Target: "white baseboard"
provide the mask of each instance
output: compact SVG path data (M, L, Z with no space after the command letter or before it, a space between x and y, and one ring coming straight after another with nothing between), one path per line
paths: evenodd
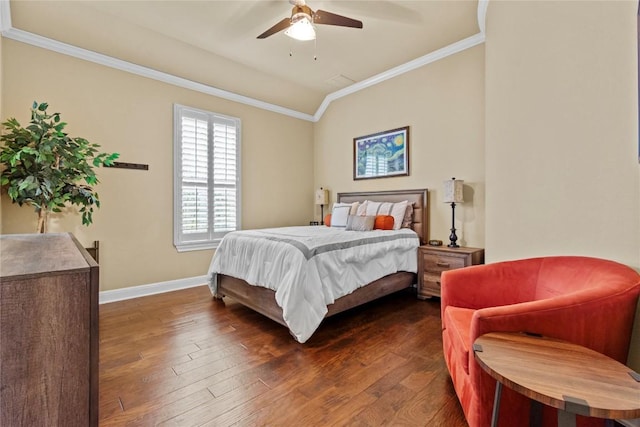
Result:
M194 277L174 280L119 289L103 291L99 293L99 303L102 304L135 298L184 289L199 286L206 285L208 280L207 276L198 276Z

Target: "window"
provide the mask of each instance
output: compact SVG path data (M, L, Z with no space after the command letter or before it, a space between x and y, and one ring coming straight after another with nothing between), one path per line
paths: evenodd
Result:
M174 105L174 244L179 252L183 251L215 248L225 234L240 228L240 119L178 105Z

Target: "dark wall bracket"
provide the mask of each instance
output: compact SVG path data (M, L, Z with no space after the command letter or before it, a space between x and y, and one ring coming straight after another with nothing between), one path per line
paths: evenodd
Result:
M149 165L147 164L132 163L120 162L114 162L112 166L110 167L119 168L130 169L145 170L149 170Z

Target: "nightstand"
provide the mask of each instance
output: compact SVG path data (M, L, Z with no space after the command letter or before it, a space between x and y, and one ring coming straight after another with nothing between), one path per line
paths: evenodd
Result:
M441 283L440 278L443 271L451 270L484 263L484 249L464 247L452 248L445 246L420 246L418 252L418 282L417 295L419 299L425 299L434 296L440 297Z

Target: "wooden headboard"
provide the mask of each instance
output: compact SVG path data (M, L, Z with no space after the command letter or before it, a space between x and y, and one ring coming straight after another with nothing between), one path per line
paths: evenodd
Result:
M420 236L421 244L425 244L428 240L428 189L418 189L416 190L373 191L371 192L346 192L337 194L337 201L345 203L360 202L367 200L378 202L401 202L405 200L414 205L412 228Z

